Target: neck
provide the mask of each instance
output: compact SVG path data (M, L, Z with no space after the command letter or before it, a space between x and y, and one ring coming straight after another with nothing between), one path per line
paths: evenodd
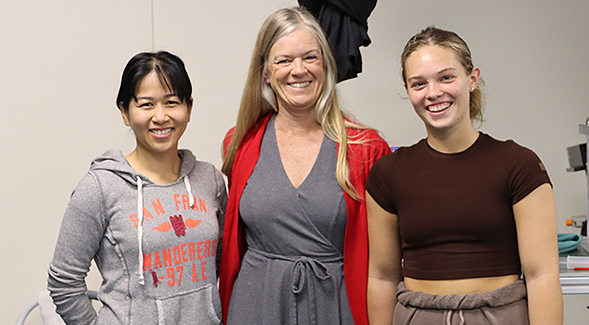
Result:
M138 147L126 157L127 160L132 167L137 171L146 176L155 183L161 185L173 183L179 178L181 170L182 161L178 154L177 150L162 154L156 154L143 150Z
M282 132L286 132L290 133L294 135L304 135L321 130L321 125L315 121L314 111L310 111L297 114L292 114L286 110L279 110L275 119L275 129Z
M468 126L462 129L446 132L435 130L428 130L428 136L427 141L430 146L437 151L443 153L458 153L467 149L478 139L479 133L470 123Z

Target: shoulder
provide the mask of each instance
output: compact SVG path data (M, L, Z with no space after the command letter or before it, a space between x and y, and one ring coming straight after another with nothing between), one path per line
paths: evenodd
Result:
M382 138L382 137L377 130L370 128L365 128L347 127L346 130L348 136L358 137L359 136L368 139L374 140L378 140L384 142L386 141Z
M82 179L79 182L73 192L85 192L90 191L95 192L100 190L104 186L111 183L113 178L117 178L113 170L118 170L119 166L126 162L126 158L120 149L116 148L113 148L108 150L101 155L96 157L91 160L89 169Z
M424 160L423 156L426 152L424 149L424 141L426 140L422 140L410 146L402 146L397 148L389 153L378 159L373 168L376 173L388 171L386 172L389 173L393 170L395 165L400 165L404 167L408 167L413 166L414 163L419 160Z
M89 170L79 182L73 191L73 193L84 193L88 194L92 193L93 194L99 191L100 183L100 178L103 178L107 172L99 171L95 171Z
M486 145L487 146L491 146L497 148L503 149L504 150L508 150L514 148L517 150L519 148L525 148L517 143L513 140L512 139L500 140L488 134L482 132L480 133L481 139Z
M348 140L351 145L357 145L371 147L377 149L384 149L390 151L390 147L377 130L370 128L363 128L360 124L360 127L346 126L346 133Z
M209 173L214 172L218 172L217 168L211 163L206 161L196 159L195 155L188 149L181 149L177 151L182 159L183 163L182 169L186 169L186 174L191 175L198 174L204 172Z
M199 160L194 156L190 150L186 149L181 149L179 151L184 161L185 159L189 166L194 166L188 173L189 176L193 177L197 175L202 178L202 174L213 175L217 178L222 177L222 173L211 163L207 161Z
M371 173L377 174L384 173L384 172L389 173L393 171L399 156L404 154L403 150L408 148L400 148L387 154L383 156L377 160L372 168Z
M224 181L223 174L211 163L203 161L197 161L197 168L201 169L202 170L206 170L206 172L213 176L217 182L218 183L222 183L224 186Z
M197 161L194 169L189 175L189 177L195 186L203 189L214 190L218 196L220 192L224 192L226 187L224 178L222 173L211 163L204 161Z
M77 185L71 193L68 205L69 208L73 208L91 215L97 215L99 211L102 211L102 205L104 201L103 195L105 192L103 189L104 185L109 183L106 180L101 182L100 178L103 178L105 173L101 171L88 171L84 177L79 181Z
M504 157L506 176L513 205L518 202L539 186L547 182L552 185L547 170L538 156L534 151L511 140L496 140L487 136L494 141L496 147L501 149L501 155L497 152L495 156L503 155Z
M227 154L228 149L235 130L235 126L228 130L223 140L223 156L224 158Z
M385 173L389 174L392 169L394 165L395 159L395 151L382 157L375 162L371 169L369 173L369 179L376 177L377 178L381 178Z
M428 145L425 143L426 139L423 139L418 142L408 146L403 146L391 148L392 152L386 156L388 161L391 162L397 159L411 159L416 156L421 156L427 153L426 146Z
M535 152L531 149L517 143L511 139L503 140L499 140L494 138L488 134L482 133L483 140L487 143L487 147L489 147L502 153L506 156L508 160L513 161L518 161L519 160L524 161L535 160L539 160L539 158Z
M261 130L265 130L265 128L269 120L272 115L272 112L261 117L252 125L244 132L246 133L237 132L238 136L242 134L241 140L240 146L245 141L251 140L251 138L256 136ZM229 148L231 142L236 131L236 125L228 130L224 138L223 143L223 156L225 157Z

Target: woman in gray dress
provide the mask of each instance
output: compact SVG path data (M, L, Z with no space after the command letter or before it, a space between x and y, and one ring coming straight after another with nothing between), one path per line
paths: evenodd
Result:
M372 164L380 157L390 152L388 145L376 132L355 122L339 108L336 90L336 70L334 60L321 28L312 15L302 8L278 10L266 20L259 33L253 55L236 126L228 132L224 145L224 164L222 170L228 176L230 196L227 208L220 281L224 321L228 324L366 324L367 239L364 183Z

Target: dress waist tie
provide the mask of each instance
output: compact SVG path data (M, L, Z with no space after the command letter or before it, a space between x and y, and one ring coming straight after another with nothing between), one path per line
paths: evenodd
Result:
M298 325L297 316L298 304L297 297L307 286L308 294L308 306L310 321L311 325L317 325L317 313L315 299L316 298L314 277L322 281L329 279L331 276L327 267L324 263L339 263L343 262L343 257L341 256L319 260L314 258L310 258L305 256L295 256L293 257L273 254L249 247L248 250L255 253L271 259L275 259L293 262L293 268L291 284L291 292L289 304L290 316L290 325Z

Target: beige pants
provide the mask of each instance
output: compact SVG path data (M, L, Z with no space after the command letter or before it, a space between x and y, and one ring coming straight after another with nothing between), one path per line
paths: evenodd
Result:
M395 309L393 325L430 325L434 324L457 325L468 325L472 324L481 325L502 325L506 324L513 325L529 325L525 283L521 279L507 286L487 292L462 295L453 294L449 295L434 295L421 292L414 292L406 288L403 282L399 283L397 294L398 302Z

